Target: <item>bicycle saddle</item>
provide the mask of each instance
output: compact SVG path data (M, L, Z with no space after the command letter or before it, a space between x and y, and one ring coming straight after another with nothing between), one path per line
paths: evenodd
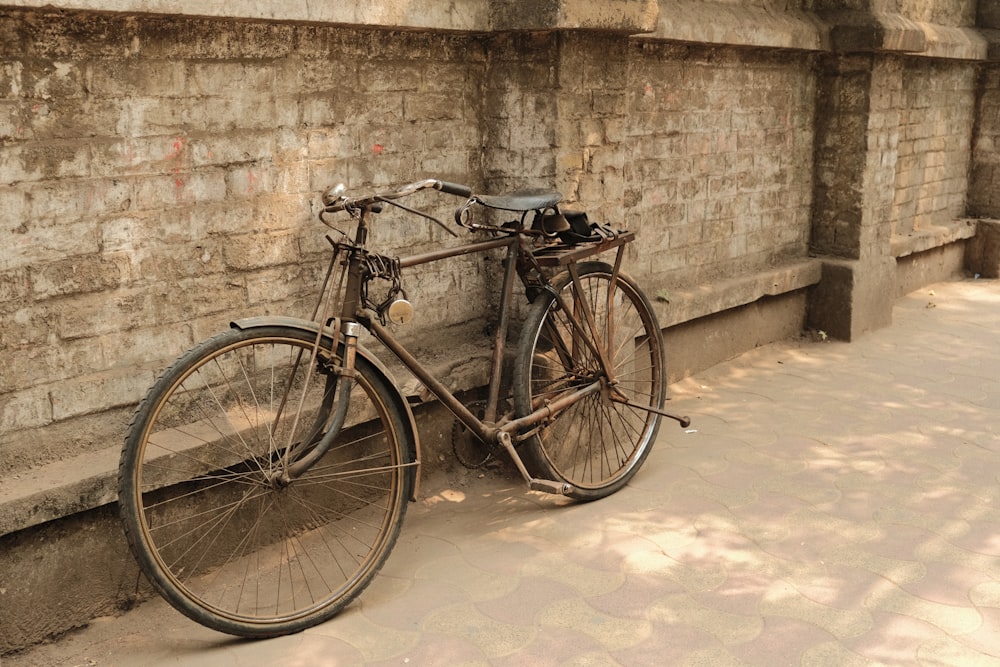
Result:
M491 208L512 211L525 211L545 209L555 206L562 198L562 194L554 190L538 189L526 189L493 196L483 195L476 195L476 201L485 206Z

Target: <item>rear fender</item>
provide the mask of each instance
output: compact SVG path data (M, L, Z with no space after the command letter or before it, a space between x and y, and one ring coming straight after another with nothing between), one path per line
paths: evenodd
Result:
M393 395L395 406L406 418L406 426L409 431L409 441L412 445L410 455L416 465L410 468L412 479L412 487L411 501L417 501L420 479L421 449L414 416L409 404L398 390L398 386L387 367L371 352L359 344L356 353L368 361L394 390ZM254 328L279 326L297 329L315 336L320 330L318 322L283 316L262 316L232 321L230 327L243 331ZM335 341L340 332L328 327L323 327L323 334Z

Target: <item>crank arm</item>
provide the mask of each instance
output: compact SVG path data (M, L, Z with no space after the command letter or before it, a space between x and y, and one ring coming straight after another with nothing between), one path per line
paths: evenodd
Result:
M568 495L573 492L573 487L569 483L535 478L529 473L514 446L510 434L504 431L498 431L496 437L498 442L508 453L527 483L530 490L557 495Z

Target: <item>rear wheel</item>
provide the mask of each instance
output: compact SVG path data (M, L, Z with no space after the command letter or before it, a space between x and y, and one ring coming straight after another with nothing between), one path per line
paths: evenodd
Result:
M617 491L635 474L650 451L662 418L656 413L643 410L642 406L662 409L666 386L664 352L661 331L646 297L632 279L620 273L614 278L612 268L605 263L591 262L579 264L579 284L576 288L568 273L555 278L552 286L560 296L543 290L530 309L523 328L514 369L514 393L516 413L520 418L547 404L586 387L599 388L561 412L525 442L522 456L530 472L537 477L572 484L571 497L590 501ZM610 379L603 369L597 349L603 350L610 367ZM585 314L588 307L596 326L591 331ZM582 330L571 325L574 320L582 324Z
M385 376L359 355L356 377L347 380L336 373L331 339L325 338L314 357L315 335L286 326L222 332L190 351L165 372L139 406L124 445L119 470L119 503L128 543L147 578L175 608L201 624L226 633L256 638L297 632L332 617L365 588L383 564L397 538L412 488L412 435ZM290 463L315 447L328 431L336 392L350 391L348 416L325 455L294 480L282 476Z

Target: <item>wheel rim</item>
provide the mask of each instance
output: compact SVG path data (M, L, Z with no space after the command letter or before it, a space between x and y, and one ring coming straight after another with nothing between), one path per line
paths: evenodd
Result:
M391 547L403 507L404 470L392 422L378 393L362 373L353 383L348 427L321 460L290 484L280 478L289 445L314 440L324 429L333 384L311 362L312 343L295 339L245 340L224 347L178 377L143 429L134 478L140 538L147 547L148 566L164 577L159 586L182 600L182 611L206 617L197 619L211 625L214 617L249 625L274 626L334 612L360 592Z

